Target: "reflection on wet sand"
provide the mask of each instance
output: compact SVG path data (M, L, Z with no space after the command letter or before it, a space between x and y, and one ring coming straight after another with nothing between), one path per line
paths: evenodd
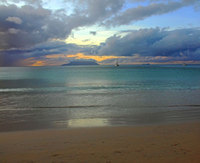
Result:
M71 119L67 121L67 127L73 127L71 128L78 127L100 127L109 126L109 121L107 119L103 118L90 118L86 119Z

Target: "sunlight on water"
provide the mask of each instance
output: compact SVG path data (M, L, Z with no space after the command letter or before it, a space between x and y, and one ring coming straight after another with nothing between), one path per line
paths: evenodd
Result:
M158 123L166 123L174 121L195 120L200 119L200 66L192 67L174 66L171 67L155 66L144 67L140 66L121 66L117 67L111 66L87 66L85 67L18 67L0 68L0 131L9 130L48 128L85 127L114 126L115 125L128 125Z

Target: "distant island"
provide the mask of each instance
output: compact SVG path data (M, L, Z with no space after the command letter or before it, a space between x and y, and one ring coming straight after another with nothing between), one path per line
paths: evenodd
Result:
M94 61L71 61L71 62L67 64L63 64L62 66L73 66L86 65L100 65Z

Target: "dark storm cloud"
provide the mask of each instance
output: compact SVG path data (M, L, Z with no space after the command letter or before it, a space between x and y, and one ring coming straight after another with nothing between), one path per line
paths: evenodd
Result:
M197 2L199 5L199 0L191 0L173 1L163 1L155 0L151 2L160 2L158 3L150 3L149 5L145 6L140 6L133 8L128 9L125 11L117 15L113 18L112 19L107 21L106 24L109 25L121 25L128 24L131 22L135 21L142 20L153 15L159 15L174 11L180 8L191 5L197 5ZM161 2L163 3L160 3ZM166 2L168 3L165 3Z
M1 51L0 52L0 66L19 66L19 61L27 58L36 57L41 57L45 55L52 54L57 54L64 51L68 51L67 50L66 44L65 44L61 42L49 42L47 43L38 45L31 48L21 49L16 49L18 48L13 49L9 49Z
M64 39L71 32L71 28L67 28L67 24L65 21L65 17L62 17L58 18L54 17L51 11L47 9L41 8L37 8L30 6L26 5L21 7L18 7L14 5L4 6L0 5L0 38L1 36L0 45L0 49L20 48L24 48L33 46L40 43L53 39L59 38L60 39Z
M50 42L42 43L33 47L24 49L11 49L0 51L0 66L19 66L19 61L22 60L29 58L33 58L38 59L45 57L46 55L57 54L68 54L85 53L90 54L91 52L92 47L88 46L84 46L84 47L76 45L77 44L67 44L63 42L59 41L54 41Z
M177 30L169 31L165 29L155 28L150 29L146 29L136 30L129 33L125 37L117 36L113 36L107 39L106 42L99 47L98 52L99 55L106 55L129 56L133 56L136 54L142 56L156 56L179 57L188 59L199 60L200 58L200 29L195 28L187 29L181 29Z

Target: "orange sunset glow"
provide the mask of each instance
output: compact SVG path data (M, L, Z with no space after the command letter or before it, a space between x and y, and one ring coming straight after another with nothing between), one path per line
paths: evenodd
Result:
M122 58L126 58L122 56L103 56L91 55L87 55L82 53L78 53L76 54L71 54L67 55L63 54L47 55L46 58L50 59L63 58L68 58L83 59L92 59L98 61L96 62L100 62L104 60L111 59Z
M44 61L39 61L41 60L37 61L30 66L44 66L45 65Z

